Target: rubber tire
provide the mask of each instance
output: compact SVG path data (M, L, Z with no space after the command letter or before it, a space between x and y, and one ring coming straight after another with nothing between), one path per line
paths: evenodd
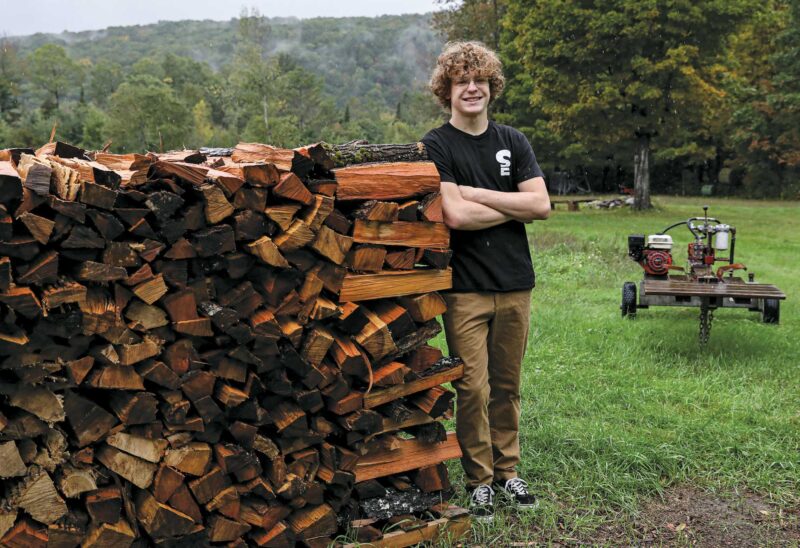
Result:
M764 299L762 317L763 323L772 324L778 324L780 317L780 301L777 299Z
M636 315L636 310L637 290L635 282L625 282L623 285L622 290L621 313L623 317L627 316L633 319Z

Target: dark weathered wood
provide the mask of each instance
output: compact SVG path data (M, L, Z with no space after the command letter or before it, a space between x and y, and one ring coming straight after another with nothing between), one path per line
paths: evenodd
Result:
M10 161L0 161L0 202L5 203L21 198L22 193L22 182L19 174Z
M371 144L363 141L353 141L339 145L333 144L321 143L332 161L334 167L343 167L348 165L375 162L403 162L424 161L429 160L424 146L421 142L404 144Z

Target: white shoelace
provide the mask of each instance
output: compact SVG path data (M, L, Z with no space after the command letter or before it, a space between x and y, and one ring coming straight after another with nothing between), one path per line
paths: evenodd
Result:
M528 495L528 484L526 481L519 478L512 478L506 482L505 487L506 490L511 492L518 496Z
M487 485L481 485L476 488L472 494L472 502L478 505L483 505L490 504L492 500L494 493L492 489Z

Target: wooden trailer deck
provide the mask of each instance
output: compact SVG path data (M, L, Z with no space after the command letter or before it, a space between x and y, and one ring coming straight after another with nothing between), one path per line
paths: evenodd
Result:
M658 280L646 279L641 284L641 296L657 296L655 295L698 297L729 297L739 299L777 299L782 300L786 299L786 294L772 284L751 283L745 282L740 278L726 279L720 282L704 283L686 280Z

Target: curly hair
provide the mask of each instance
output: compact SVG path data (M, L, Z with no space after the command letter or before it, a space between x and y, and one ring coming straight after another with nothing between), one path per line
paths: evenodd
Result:
M451 85L453 81L468 73L475 78L484 78L488 80L490 87L490 102L494 101L501 93L505 84L501 62L495 53L480 42L474 41L448 42L443 51L439 56L430 80L430 88L444 108L449 109L450 103Z

